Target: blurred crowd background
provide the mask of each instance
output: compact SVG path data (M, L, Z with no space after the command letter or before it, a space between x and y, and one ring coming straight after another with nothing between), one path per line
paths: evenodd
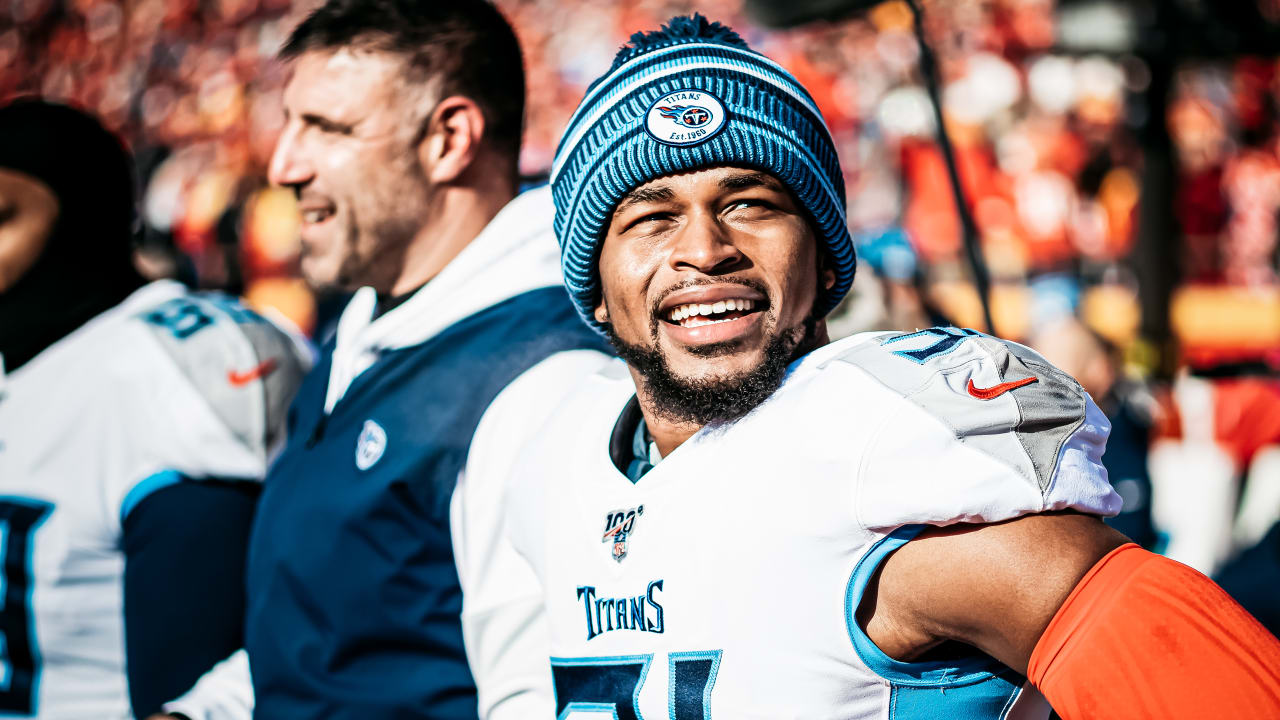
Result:
M1272 605L1280 599L1280 380L1280 283L1276 276L1280 198L1280 0L938 0L924 1L926 34L939 56L944 113L993 283L990 299L995 333L1032 344L1081 380L1116 425L1106 459L1127 508L1117 523L1133 537L1253 593L1267 576ZM243 295L254 305L272 308L321 338L341 299L313 297L297 275L297 215L291 193L267 185L264 170L283 120L279 96L286 74L273 58L289 30L316 2L309 0L0 0L0 98L33 93L90 109L126 140L137 158L141 196L138 261L144 272ZM525 52L529 93L522 171L533 183L548 170L564 124L590 80L602 72L630 33L693 9L732 25L755 47L791 69L816 97L841 152L849 188L849 217L862 259L854 293L833 319L833 336L869 329L984 325L921 72L910 5L891 0L842 17L789 29L764 26L786 15L786 5L743 0L496 0L518 32ZM1280 628L1280 611L1263 621Z

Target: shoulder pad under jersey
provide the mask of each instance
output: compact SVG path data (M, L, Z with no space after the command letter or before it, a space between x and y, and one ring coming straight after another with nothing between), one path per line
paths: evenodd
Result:
M967 329L939 327L908 333L885 333L854 345L847 351L834 355L823 364L842 362L853 364L948 427L960 442L995 457L1016 469L1045 494L1059 469L1063 448L1070 442L1092 458L1100 457L1110 425L1074 379L1025 346Z
M231 431L253 452L265 454L283 431L287 410L311 362L305 341L284 330L231 297L218 293L184 293L141 311L136 316L152 333L170 358Z

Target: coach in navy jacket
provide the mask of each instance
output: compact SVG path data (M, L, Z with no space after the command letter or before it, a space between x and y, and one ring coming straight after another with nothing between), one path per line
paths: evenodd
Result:
M303 272L315 287L358 288L291 409L287 444L266 479L251 539L245 649L207 674L192 691L165 709L196 720L259 718L285 719L476 718L478 709L459 619L463 604L450 535L450 501L465 466L472 435L489 405L505 386L523 377L556 383L603 346L578 319L561 286L548 189L515 195L524 92L520 52L512 31L495 9L483 2L422 3L386 0L331 0L295 28L282 53L292 75L283 95L288 120L270 165L271 180L296 190L302 214Z

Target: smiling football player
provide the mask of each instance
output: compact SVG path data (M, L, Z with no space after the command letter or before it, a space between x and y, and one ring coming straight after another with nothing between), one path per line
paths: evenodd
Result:
M1023 346L957 328L866 334L830 344L823 318L852 286L854 266L841 170L830 135L810 95L784 68L752 50L731 30L698 16L674 19L660 31L637 34L582 100L559 147L552 176L565 279L584 321L609 337L623 359L564 400L534 442L516 451L495 440L478 455L511 472L505 530L540 585L558 718L1045 718L1053 707L1065 718L1280 717L1280 644L1210 581L1193 570L1140 549L1100 521L1121 508L1100 461L1110 427L1078 383ZM492 635L511 627L489 619Z

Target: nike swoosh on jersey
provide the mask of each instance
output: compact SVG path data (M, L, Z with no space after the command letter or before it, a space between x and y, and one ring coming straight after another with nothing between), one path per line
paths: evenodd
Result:
M969 394L977 399L986 400L993 399L1013 389L1021 387L1037 382L1039 378L1033 377L1029 377L1018 380L1001 383L987 388L979 388L975 386L972 379L969 379L966 388Z
M235 387L244 386L257 379L264 378L277 368L277 361L273 358L268 358L250 370L242 372L232 370L228 372L228 380L231 385Z

